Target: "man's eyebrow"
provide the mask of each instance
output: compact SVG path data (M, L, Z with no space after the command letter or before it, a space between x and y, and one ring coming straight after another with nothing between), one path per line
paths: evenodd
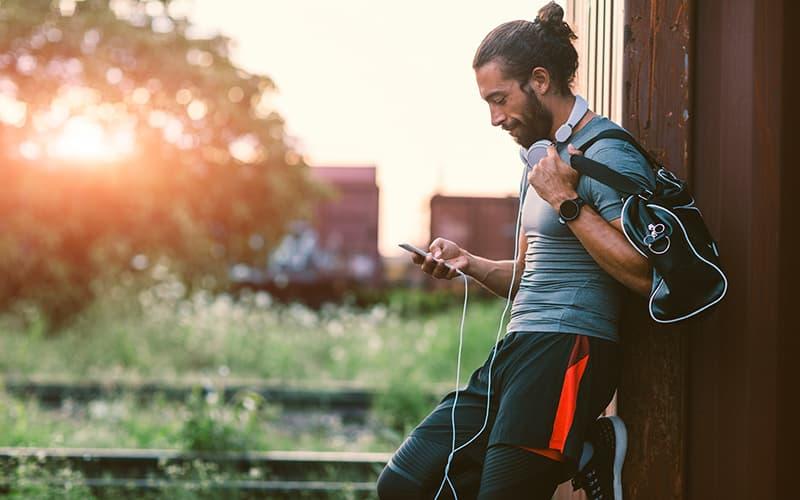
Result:
M489 94L484 97L484 100L488 101L495 97L499 95L505 95L505 92L501 90L496 90L489 93Z

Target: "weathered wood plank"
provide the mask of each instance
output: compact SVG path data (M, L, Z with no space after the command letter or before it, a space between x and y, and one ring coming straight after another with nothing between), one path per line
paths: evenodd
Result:
M624 310L621 334L623 358L619 397L619 412L629 428L629 447L623 475L624 496L633 499L669 499L684 498L686 483L685 451L687 380L686 326L657 327L645 314L645 302L631 296ZM623 116L623 126L639 138L641 142L673 171L684 179L689 176L691 59L690 32L691 1L687 0L628 0L625 9Z

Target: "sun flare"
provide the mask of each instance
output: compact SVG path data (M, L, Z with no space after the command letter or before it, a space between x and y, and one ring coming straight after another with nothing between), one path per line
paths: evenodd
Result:
M135 142L133 132L127 129L109 129L98 121L88 117L76 116L67 120L62 129L48 146L48 155L52 157L67 160L93 161L104 162L117 160L130 155L133 151Z

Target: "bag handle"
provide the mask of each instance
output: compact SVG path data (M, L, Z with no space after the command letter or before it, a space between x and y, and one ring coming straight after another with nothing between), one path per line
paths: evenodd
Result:
M580 155L570 155L570 165L583 175L587 175L611 187L620 192L630 195L651 195L652 193L629 178L603 164ZM622 140L634 146L650 165L651 169L655 170L654 165L659 165L649 153L643 148L625 130L615 129L610 129L601 132L578 148L585 153L593 144L602 139L617 139Z

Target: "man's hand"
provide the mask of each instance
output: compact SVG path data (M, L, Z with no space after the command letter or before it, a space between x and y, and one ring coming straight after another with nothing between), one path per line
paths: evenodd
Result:
M528 180L542 199L558 210L563 201L577 197L576 188L580 174L560 158L555 147L549 146L547 155L535 164L528 175ZM581 152L570 144L568 150L570 154L581 154Z
M412 254L412 261L416 264L421 265L421 269L426 273L440 279L451 279L458 275L457 270L460 270L465 273L468 265L468 258L466 252L453 242L442 238L436 238L429 246L429 254L425 257L416 254Z

